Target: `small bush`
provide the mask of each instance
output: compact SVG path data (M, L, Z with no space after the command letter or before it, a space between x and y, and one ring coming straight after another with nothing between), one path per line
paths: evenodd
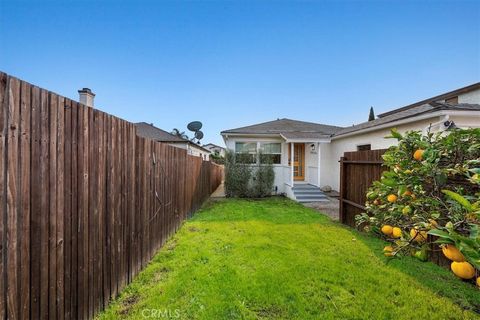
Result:
M236 154L227 150L225 161L225 193L227 197L258 198L269 196L272 192L274 180L274 172L272 163L270 162L260 164L252 163L252 154Z
M254 197L265 197L271 195L275 176L273 168L271 161L267 161L263 160L265 161L255 169L255 171L253 183Z
M212 153L210 156L211 161L215 163L220 165L224 165L225 163L225 158L219 154L217 153Z

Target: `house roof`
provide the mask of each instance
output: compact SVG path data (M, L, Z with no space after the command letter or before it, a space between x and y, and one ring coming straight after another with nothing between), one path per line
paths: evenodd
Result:
M182 138L172 134L166 131L145 122L140 122L135 124L137 128L137 134L142 137L151 139L156 141L168 143L172 144L183 143L189 144L190 146L195 147L202 150L206 152L211 152L211 151L191 141Z
M208 143L208 144L203 145L203 147L207 147L210 146L218 148L225 149L225 148L212 143Z
M137 128L137 134L142 137L162 142L190 142L177 136L173 135L166 131L145 122L140 122L135 124Z
M465 110L466 111L480 111L480 104L458 104L454 105L446 103L430 102L378 118L374 120L343 128L339 127L287 119L280 119L272 121L244 127L222 131L221 135L234 134L280 134L285 140L293 140L318 139L336 137L374 127L421 115L444 110L455 111Z
M431 103L424 104L406 109L392 114L385 115L380 118L344 128L338 131L334 135L334 137L343 135L344 134L350 133L392 122L420 115L434 112L444 110L465 110L480 111L480 104L458 104L454 105L443 103L429 102Z
M475 90L480 89L480 81L471 85L464 87L445 93L436 96L420 101L414 103L406 106L388 111L378 115L379 119L393 114L399 112L414 108L428 103L451 98L458 96L459 94L463 94Z
M207 149L200 145L194 142L187 140L183 140L182 138L182 141L174 141L168 142L169 144L186 143L191 147L199 149L209 153L211 153L211 150Z
M262 123L223 131L221 133L222 135L231 134L280 134L285 137L287 135L298 139L303 138L324 138L329 137L336 132L342 129L341 127L334 126L315 123L295 120L284 118Z

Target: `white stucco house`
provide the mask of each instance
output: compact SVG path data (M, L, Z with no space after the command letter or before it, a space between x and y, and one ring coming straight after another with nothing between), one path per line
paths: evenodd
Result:
M480 82L475 84L430 98L381 114L374 120L347 127L341 127L289 119L279 119L220 132L228 149L237 153L249 152L256 161L260 161L259 157L254 156L259 153L269 154L274 163L275 177L274 185L277 191L299 201L319 201L325 198L318 188L330 185L334 190L339 190L340 171L339 160L345 151L370 150L387 148L396 142L392 139L384 139L393 127L402 132L410 130L426 130L430 127L434 131L445 130L454 125L461 128L480 127Z
M172 134L153 125L145 122L140 122L135 124L137 131L137 135L142 137L147 138L160 142L166 143L172 146L183 149L187 150L187 154L200 157L205 161L209 161L211 151L191 141L182 138Z
M225 157L225 148L212 143L208 143L208 144L203 145L203 148L207 149L213 154L223 157Z

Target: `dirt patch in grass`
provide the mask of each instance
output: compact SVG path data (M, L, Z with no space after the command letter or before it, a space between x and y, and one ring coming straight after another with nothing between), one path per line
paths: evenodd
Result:
M132 295L131 295L122 300L121 307L122 308L118 311L119 315L125 316L129 314L130 311L139 300L139 296L135 294L134 294Z
M170 251L174 250L176 248L177 244L177 243L176 239L172 239L174 240L169 241L166 246L166 249Z
M190 226L188 229L188 231L193 232L197 232L201 229L199 229L194 226Z
M163 267L155 273L153 278L155 282L159 282L165 280L167 278L168 274L170 271L167 267Z
M274 319L283 318L287 315L286 314L283 309L279 306L275 305L271 305L269 306L257 307L252 310L256 315L259 319Z

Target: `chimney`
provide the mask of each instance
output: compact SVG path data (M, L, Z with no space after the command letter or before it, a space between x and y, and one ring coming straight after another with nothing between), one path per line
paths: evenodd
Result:
M90 107L94 107L94 100L95 94L88 88L84 88L80 90L78 90L79 96L79 102Z

